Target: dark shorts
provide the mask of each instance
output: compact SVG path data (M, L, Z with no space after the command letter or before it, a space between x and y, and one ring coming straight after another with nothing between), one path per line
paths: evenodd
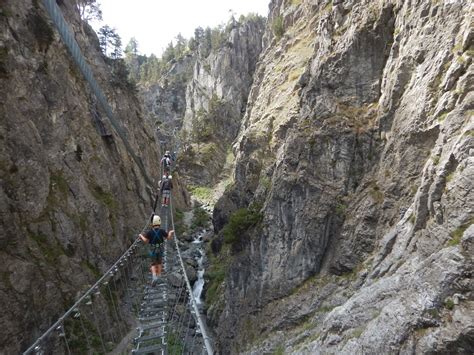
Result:
M149 256L150 256L152 260L152 262L156 262L160 264L162 264L163 255L163 251L159 248L155 249L157 250L151 251L150 252Z

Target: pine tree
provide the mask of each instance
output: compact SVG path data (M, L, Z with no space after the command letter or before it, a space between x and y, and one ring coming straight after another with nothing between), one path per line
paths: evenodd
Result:
M112 53L109 55L113 58L117 58L120 57L122 52L121 47L121 38L117 33L115 29L107 25L102 26L98 31L99 43L102 51L104 55L109 56L108 52Z
M184 55L186 48L186 39L179 33L176 37L175 56L178 58Z
M119 33L114 32L112 37L111 42L112 49L111 58L116 59L121 58L122 56L122 44L121 37L117 34Z
M79 9L80 16L82 20L88 22L92 20L102 20L102 10L100 9L100 5L98 4L96 0L76 0L76 4L78 11Z
M170 62L170 61L175 59L176 57L175 49L173 43L174 42L170 42L167 47L163 53L162 57L165 62Z
M135 37L132 37L128 43L125 49L125 53L126 55L131 54L129 55L137 56L138 54L138 42Z
M138 46L139 46L138 42L135 37L132 37L125 48L125 57L124 59L129 69L130 75L130 79L135 82L141 81L142 73L141 74L142 69L139 61L139 57L138 52L139 54ZM146 63L141 66L143 67Z

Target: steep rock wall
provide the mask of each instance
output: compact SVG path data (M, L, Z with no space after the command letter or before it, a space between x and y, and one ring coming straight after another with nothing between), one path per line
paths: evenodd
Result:
M0 182L0 257L2 261L0 284L0 302L2 306L0 338L0 348L6 353L15 353L26 348L75 300L76 296L97 278L126 248L142 228L151 211L153 186L147 186L144 177L127 152L122 141L114 134L102 112L97 107L86 83L76 67L39 1L2 1L0 17L0 94L2 98L0 106ZM157 160L160 155L150 126L143 116L137 100L122 77L111 71L100 51L97 38L90 27L85 24L82 32L79 16L71 2L61 2L61 8L98 80L126 131L129 142L136 154L140 156L151 180L157 183L159 176ZM95 119L97 115L102 117L104 127L110 135L102 138Z
M237 135L245 108L257 61L262 48L262 38L264 27L264 20L258 17L254 19L247 19L242 23L235 21L230 26L224 42L219 48L211 50L206 57L198 49L173 63L169 72L160 79L160 83L141 89L147 107L152 108L153 118L164 123L158 132L169 132L174 128L174 134L159 135L167 141L170 148L178 147L180 151L179 158L179 169L186 180L193 185L205 185L217 183L228 154L228 148Z
M219 231L225 224L233 210L250 205L262 205L263 222L252 232L220 251L229 255L225 282L221 286L221 300L209 308L223 351L270 351L281 347L291 352L316 353L344 353L408 351L427 352L472 351L473 328L468 320L473 311L472 274L473 203L472 36L472 6L465 1L304 1L272 1L268 27L263 41L268 43L257 68L243 124L234 148L236 163L234 174L235 184L217 204L214 213L214 226ZM275 25L282 22L284 32L280 39Z
M157 136L164 148L175 149L179 146L179 133L183 124L183 119L186 108L186 88L192 75L195 61L195 57L189 54L174 63L166 74L161 79L159 83L149 84L140 87L140 97L142 98L148 117L157 129Z

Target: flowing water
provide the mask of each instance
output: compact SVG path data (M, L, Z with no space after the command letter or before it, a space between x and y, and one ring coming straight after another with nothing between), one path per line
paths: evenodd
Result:
M195 298L198 305L202 305L201 295L203 290L204 284L204 276L205 270L203 266L204 258L205 258L205 254L204 250L202 246L202 237L205 231L204 231L197 234L194 239L192 243L200 245L197 250L199 253L196 259L198 264L197 279L193 286L193 295Z

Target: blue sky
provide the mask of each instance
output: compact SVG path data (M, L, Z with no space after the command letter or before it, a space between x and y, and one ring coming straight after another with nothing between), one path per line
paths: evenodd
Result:
M115 27L125 46L133 35L138 40L140 53L148 55L152 53L160 55L168 43L180 33L186 38L192 37L195 27L200 26L204 28L208 26L213 27L228 20L232 11L237 19L242 14L253 12L264 16L268 16L268 6L271 0L132 0L99 0L103 13L103 23L91 23L96 30L104 24Z

